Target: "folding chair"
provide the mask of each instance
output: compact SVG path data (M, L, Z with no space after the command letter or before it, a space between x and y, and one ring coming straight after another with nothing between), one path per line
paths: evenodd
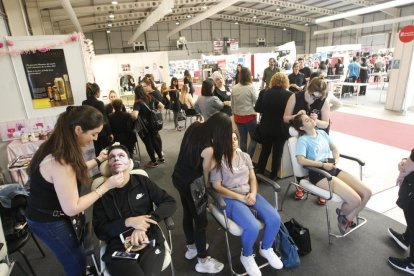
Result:
M233 275L247 275L247 273L238 273L233 269L232 259L228 234L229 233L235 236L242 236L243 229L239 225L229 218L227 217L226 210L226 204L220 194L216 193L214 189L208 185L207 192L213 200L213 202L210 202L208 206L208 210L212 216L217 222L224 231L225 235L226 243L227 255L230 268ZM274 206L276 212L278 208L278 193L280 190L280 186L274 181L260 174L256 174L257 181L262 182L271 186L274 191L275 204ZM270 264L266 261L264 264L258 265L260 269ZM264 225L261 221L257 220L260 222L260 229L263 229Z
M294 179L288 186L282 200L281 209L282 210L286 198L291 185L301 188L307 193L307 198L309 194L326 199L326 203L325 205L329 244L332 244L331 237L342 238L355 231L367 222L365 218L358 216L356 222L357 226L344 234L334 234L331 230L329 215L329 202L343 203L343 199L339 195L334 193L331 186L332 176L327 172L318 168L312 167L304 167L298 163L296 156L296 145L298 138L298 132L291 126L289 130L291 136L288 140L288 144L292 165L294 175ZM329 191L316 186L307 179L308 175L308 170L314 171L323 174L328 181ZM340 154L340 157L357 162L360 168L360 178L362 181L362 168L365 164L364 162L354 157Z
M172 234L171 232L174 228L174 222L171 217L167 217L164 221L166 228L168 232L168 238L165 239L165 254L162 269L163 272L169 265L170 267L172 276L175 276L175 270L172 258ZM106 276L110 276L105 263L102 258L106 250L106 244L104 241L100 241L100 267L97 263L95 254L91 254L91 251L89 251L89 255L91 255L95 268L99 275ZM109 171L108 162L106 161L101 164L99 168L102 175L101 177L95 179L92 184L91 190L95 190L97 188L111 175ZM138 174L143 175L148 177L148 175L143 169L138 169L132 170L133 166L133 160L130 160L130 170L131 168L130 174Z

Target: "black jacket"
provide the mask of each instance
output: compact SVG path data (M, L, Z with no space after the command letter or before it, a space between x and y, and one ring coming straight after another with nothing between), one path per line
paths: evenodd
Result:
M128 202L129 208L128 212L133 216L150 215L155 221L160 222L174 213L176 209L176 202L174 198L167 194L164 190L160 188L146 176L131 174L130 180L126 185L128 192L128 197L124 200ZM104 240L107 244L107 249L103 260L110 260L112 253L117 250L124 251L125 249L120 239L119 235L128 229L125 225L125 220L130 216L123 213L115 200L114 194L118 192L116 188L109 191L99 200L94 204L93 211L93 223L95 234L100 240ZM156 239L158 244L163 245L163 238L158 225L152 225L146 232L150 239ZM158 207L154 210L153 203Z

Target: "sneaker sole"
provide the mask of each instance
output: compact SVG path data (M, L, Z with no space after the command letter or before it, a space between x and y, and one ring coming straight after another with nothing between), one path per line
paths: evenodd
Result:
M388 227L388 232L393 239L402 249L406 251L407 249L408 251L408 247L400 241L397 237L393 235L389 228Z
M198 268L197 264L195 267L195 270L200 273L205 273L214 274L218 273L222 271L224 267L224 265L218 270L211 272L213 271L210 271Z
M400 267L396 265L389 260L388 259L388 263L394 267L395 268L399 270L404 271L410 274L414 274L414 270L408 270L405 268Z

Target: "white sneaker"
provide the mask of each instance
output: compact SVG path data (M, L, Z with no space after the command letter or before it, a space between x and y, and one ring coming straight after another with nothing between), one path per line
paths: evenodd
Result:
M190 260L196 257L197 255L197 249L195 248L190 248L188 244L187 246L187 251L185 253L185 258L189 260ZM209 247L209 245L207 242L206 245L206 251Z
M248 275L253 276L260 276L262 275L260 270L256 262L255 263L254 255L248 256L248 257L241 255L240 260L244 267Z
M271 247L268 249L262 249L260 245L259 254L266 259L273 268L277 269L281 269L283 268L283 264L279 257L276 254Z
M212 273L210 274L218 273L224 268L224 264L223 264L219 262L215 259L208 256L205 262L204 263L199 260L195 267L195 270L200 273Z

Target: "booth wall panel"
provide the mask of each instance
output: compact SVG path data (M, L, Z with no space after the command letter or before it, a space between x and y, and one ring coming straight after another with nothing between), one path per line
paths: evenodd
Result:
M238 39L240 38L240 34L239 29L232 29L230 33L230 35L231 33L230 38L234 39Z
M192 42L193 41L198 41L202 40L202 36L200 30L192 30L191 35Z
M150 30L146 32L147 36L147 39L150 40L158 40L159 38L158 33L159 32L154 30Z

